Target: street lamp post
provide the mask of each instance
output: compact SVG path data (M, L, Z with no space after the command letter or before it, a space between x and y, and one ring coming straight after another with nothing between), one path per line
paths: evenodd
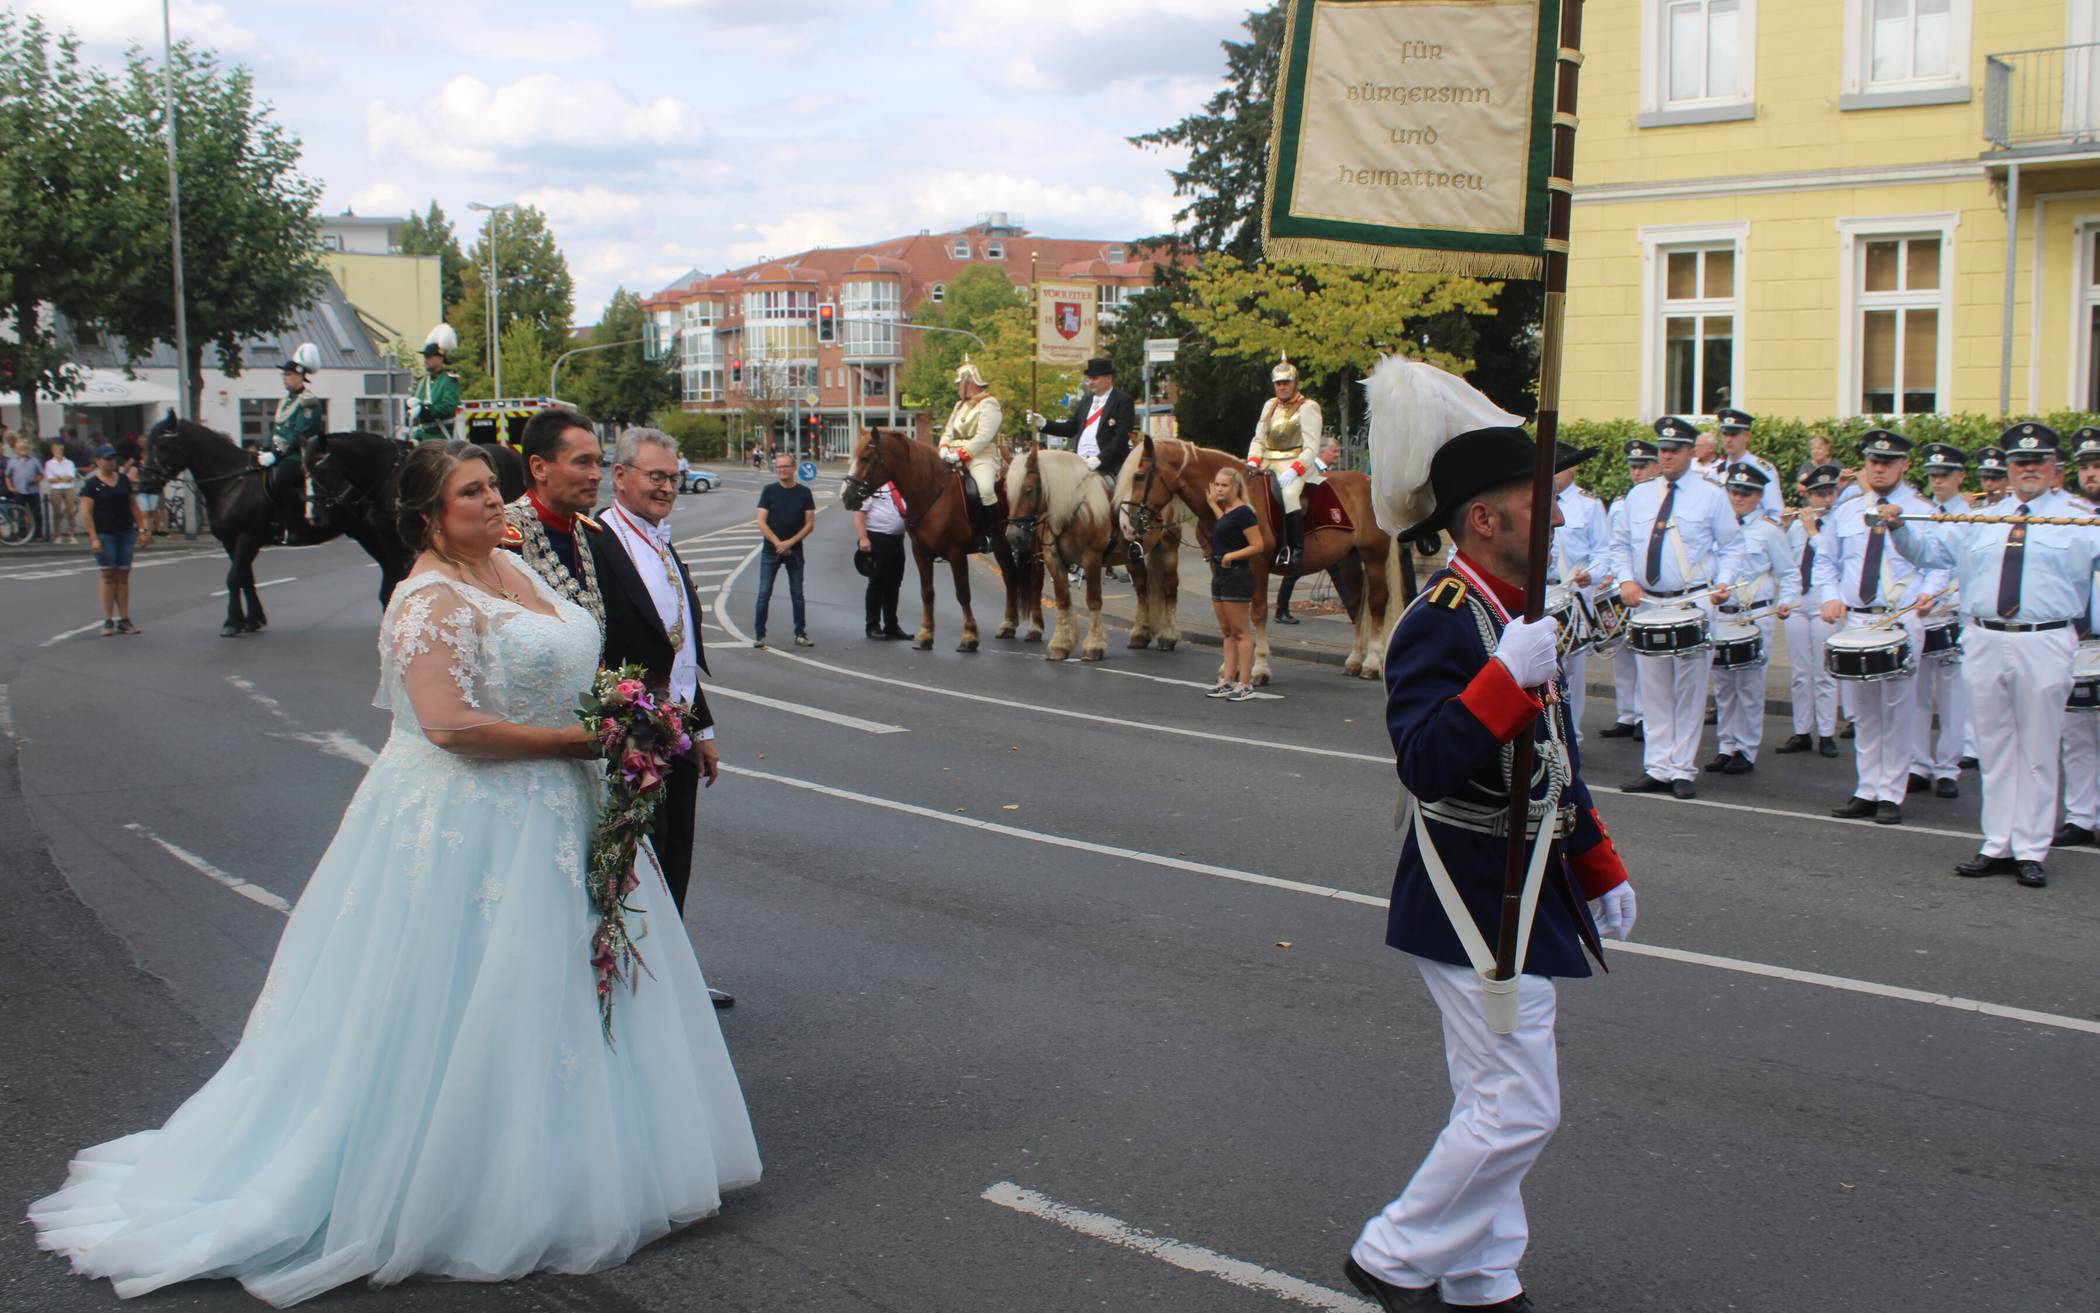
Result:
M515 212L520 208L516 203L486 204L470 201L468 210L488 213L488 243L489 249L487 333L490 348L492 385L495 397L500 400L503 395L501 367L500 322L500 290L496 274L496 244L497 236L496 217L501 214Z

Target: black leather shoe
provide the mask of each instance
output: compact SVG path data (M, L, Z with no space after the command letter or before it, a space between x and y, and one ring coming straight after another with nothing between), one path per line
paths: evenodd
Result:
M883 632L879 627L873 626L868 626L865 630L865 638L873 640L880 640L884 638Z
M1855 726L1852 722L1847 722L1839 733L1839 737L1848 740L1855 738Z
M1630 793L1667 792L1671 790L1671 783L1644 774L1620 786L1622 792Z
M1670 791L1675 798L1681 800L1689 800L1696 797L1696 788L1692 781L1680 779L1671 782L1669 786Z
M882 632L882 637L892 641L909 639L911 635L899 627L886 627Z
M735 997L726 992L710 987L708 991L713 1006L718 1010L733 1007L735 1003Z
M2047 886L2047 876L2041 864L2033 861L2023 861L2016 864L2016 878L2019 885L2027 887L2041 888Z
M1825 736L1818 739L1818 750L1821 756L1828 758L1835 758L1840 754L1836 741L1831 737Z
M1884 801L1876 803L1873 819L1877 825L1894 825L1902 823L1902 814L1898 804Z
M1952 778L1942 778L1935 781L1934 792L1937 797L1944 799L1954 799L1960 797L1960 791L1957 781Z
M1285 625L1298 625L1302 623L1290 611L1279 609L1273 617L1273 623Z
M2014 872L2016 865L2010 857L1995 857L1980 853L1975 856L1956 864L1953 869L1957 875L1967 878L1981 878Z
M2067 822L2058 828L2052 839L2052 847L2064 847L2093 844L2095 840L2094 830L2072 823Z
M1490 1305L1474 1306L1445 1306L1454 1310L1462 1310L1466 1313L1536 1313L1537 1306L1529 1299L1527 1292L1520 1292L1516 1297Z
M1913 773L1908 778L1906 789L1906 795L1928 792L1932 787L1932 782L1930 778Z
M1728 775L1744 775L1754 772L1755 767L1754 762L1744 753L1739 751L1730 755L1727 762L1722 768L1721 773Z
M1704 723L1708 725L1713 725L1717 724L1717 709L1709 707L1705 714Z
M1979 765L1978 759L1971 756L1964 756L1958 759L1958 769L1969 770L1977 769Z
M1843 805L1831 809L1831 814L1835 817L1846 819L1867 819L1875 816L1877 805L1873 800L1854 796Z
M1644 724L1637 722L1634 727L1633 739L1637 742L1643 742L1645 738Z
M1411 1288L1394 1285L1370 1274L1351 1255L1345 1260L1344 1273L1351 1284L1362 1294L1375 1302L1388 1313L1444 1313L1448 1307L1442 1299L1437 1287Z
M1785 742L1774 749L1777 754L1791 754L1811 751L1815 745L1811 736L1804 733L1798 733L1790 736Z
M1598 737L1611 739L1632 737L1636 728L1636 724L1616 722L1596 732Z
M1716 773L1720 772L1729 765L1732 759L1732 755L1723 751L1703 765L1703 769L1707 772Z

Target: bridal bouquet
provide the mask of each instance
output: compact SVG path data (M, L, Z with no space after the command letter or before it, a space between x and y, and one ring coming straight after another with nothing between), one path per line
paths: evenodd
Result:
M629 927L626 897L640 884L635 869L640 840L649 833L673 757L692 751L693 741L685 726L688 704L657 697L644 683L644 667L631 663L614 669L601 669L579 702L578 718L594 729L605 757L608 791L587 860L586 889L600 921L591 941L591 961L597 975L597 993L606 1042L613 1045L612 1014L615 984L636 987L636 971L649 972Z

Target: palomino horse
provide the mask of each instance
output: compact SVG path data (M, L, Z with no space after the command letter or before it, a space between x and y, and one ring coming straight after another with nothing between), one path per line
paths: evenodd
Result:
M207 508L211 530L230 558L227 579L228 613L220 634L230 637L262 630L268 624L256 587L252 563L261 548L270 541L277 514L265 485L265 470L251 463L249 454L224 435L206 427L179 419L171 412L149 430L141 470L144 490L157 493L167 481L188 471L195 478ZM389 507L388 514L370 519L359 517L313 532L312 542L345 535L356 541L381 568L380 597L383 606L408 568L410 558L395 533ZM337 435L381 442L391 441L374 435Z
M922 617L914 645L917 650L930 650L935 630L933 564L944 560L950 565L956 597L965 621L958 652L977 652L980 635L971 605L970 569L971 519L961 478L943 463L933 447L916 441L908 431L870 427L856 448L852 470L842 487L841 503L849 510L858 510L868 495L885 484L896 483L920 581ZM1005 611L995 638L1014 638L1024 603L1031 627L1026 641L1040 641L1042 632L1041 567L1032 554L1016 558L1003 534L993 539L994 555L1005 582Z
M1071 654L1078 637L1066 565L1080 565L1085 577L1088 631L1081 655L1083 662L1103 659L1107 640L1102 621L1102 571L1121 540L1108 486L1078 455L1067 451L1032 448L1010 462L1004 481L1009 512L1007 534L1009 549L1018 557L1036 556L1054 586L1058 619L1045 657L1060 662ZM1129 646L1143 648L1156 637L1160 650L1172 650L1178 640L1178 560L1174 553L1129 562L1138 612Z
M1371 679L1382 677L1385 636L1398 616L1390 584L1397 576L1395 540L1378 528L1371 508L1369 477L1359 472L1337 471L1325 476L1353 526L1308 524L1303 556L1295 573L1301 577L1316 575L1339 563L1354 624L1352 648L1343 668L1345 674ZM1205 551L1217 517L1207 501L1210 482L1220 468L1244 465L1243 457L1176 439L1148 438L1126 460L1116 495L1129 529L1149 555L1162 535L1162 517L1177 498L1194 516ZM1270 560L1265 554L1253 557L1255 646L1253 683L1268 684L1271 676L1267 630ZM1282 518L1270 495L1267 478L1249 476L1249 501L1273 542L1281 539ZM1176 550L1170 538L1160 550Z

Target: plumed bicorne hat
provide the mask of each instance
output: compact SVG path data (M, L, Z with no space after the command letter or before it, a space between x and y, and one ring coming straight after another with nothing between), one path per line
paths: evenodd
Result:
M447 323L441 322L433 327L426 337L426 342L421 353L425 356L436 354L448 357L458 346L458 336L453 327Z
M311 342L305 342L295 349L284 365L284 373L297 372L303 377L310 377L320 368L321 360L319 348Z

